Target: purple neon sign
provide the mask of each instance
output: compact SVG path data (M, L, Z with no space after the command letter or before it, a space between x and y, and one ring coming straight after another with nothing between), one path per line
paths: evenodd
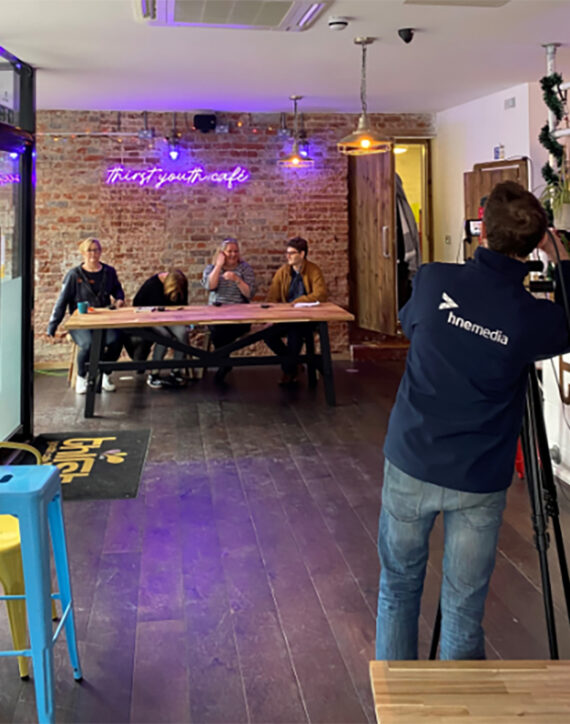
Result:
M0 173L0 186L15 183L20 183L20 178L19 174L9 174L11 173L6 174Z
M225 185L229 189L245 182L250 178L249 172L244 168L239 166L227 171L220 171L206 172L203 168L198 166L180 171L172 171L156 166L146 169L128 169L121 166L116 166L106 170L106 185L116 185L122 183L136 184L141 187L151 187L159 189L168 184L180 184L191 186L203 183L209 183Z

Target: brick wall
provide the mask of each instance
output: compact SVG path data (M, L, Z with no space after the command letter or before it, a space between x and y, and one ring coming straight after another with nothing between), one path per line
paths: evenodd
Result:
M68 360L68 347L61 338L53 342L44 333L65 272L82 261L76 247L82 238L93 235L102 240L102 260L116 267L129 302L147 276L172 266L180 267L189 278L190 303L201 304L206 302L206 292L200 285L202 270L225 235L238 238L243 258L255 268L258 286L257 299L263 299L275 270L283 263L286 240L297 234L309 239L309 258L322 267L333 303L348 305L348 255L347 160L336 151L336 142L356 127L356 116L335 114L304 115L304 122L315 167L310 170L281 169L274 161L291 145L277 133L280 119L274 115L229 114L222 119L229 124L229 133L201 133L191 129L192 115L177 113L176 125L185 149L179 161L168 164L164 137L171 134L173 117L170 113L148 113L148 126L156 130L154 143L140 141L136 133L144 126L141 113L46 111L38 113L36 219L35 362ZM123 184L105 185L106 169L120 165L126 168L172 167L185 168L199 165L209 172L244 167L250 172L250 180L229 190L222 184L202 183L191 186L172 184L157 188ZM389 135L403 137L433 135L433 118L430 114L372 115L374 125ZM343 352L349 348L346 324L331 327L332 351ZM287 126L292 129L292 117L287 117Z

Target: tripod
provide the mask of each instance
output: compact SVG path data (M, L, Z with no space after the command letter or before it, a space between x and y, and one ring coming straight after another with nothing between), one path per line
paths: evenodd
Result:
M559 518L559 510L542 408L536 369L533 363L529 368L525 408L521 436L521 440L525 465L525 474L532 511L531 516L534 533L534 542L538 552L541 573L542 591L551 660L559 658L554 609L547 552L550 544L550 537L548 531L548 517L552 520L556 548L568 617L570 622L570 580ZM439 605L434 624L429 659L434 660L436 656L441 628L441 605Z

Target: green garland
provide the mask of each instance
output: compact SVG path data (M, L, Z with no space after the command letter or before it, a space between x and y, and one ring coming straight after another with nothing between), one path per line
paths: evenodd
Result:
M543 98L546 105L555 115L557 122L561 121L565 114L564 109L564 94L559 88L563 81L562 76L558 73L552 73L551 75L545 76L540 80L540 84L543 91Z
M544 179L547 185L558 185L561 181L561 173L564 163L564 147L559 143L547 124L541 130L538 139L545 149L556 159L557 171L548 163L543 166L541 172ZM558 73L553 73L540 79L540 84L543 91L543 99L548 108L554 115L556 119L556 126L562 120L566 113L565 108L565 94L561 91L560 87L563 81L562 76Z
M542 127L539 136L539 141L548 151L551 154L555 157L558 168L562 165L564 158L564 147L559 143L554 135L550 131L548 125Z
M555 172L548 162L544 164L541 170L542 175L544 179L548 185L558 185L560 182L560 175Z

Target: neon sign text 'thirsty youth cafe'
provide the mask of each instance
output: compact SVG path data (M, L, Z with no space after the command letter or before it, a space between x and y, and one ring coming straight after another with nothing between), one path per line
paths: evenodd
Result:
M178 171L170 171L157 166L146 169L127 169L121 166L116 166L106 170L106 185L116 185L122 183L136 184L141 187L151 187L159 189L168 184L180 184L191 186L204 183L209 183L225 185L228 189L232 189L236 186L245 183L250 177L249 171L238 165L233 170L206 172L202 167L196 166L189 169Z

